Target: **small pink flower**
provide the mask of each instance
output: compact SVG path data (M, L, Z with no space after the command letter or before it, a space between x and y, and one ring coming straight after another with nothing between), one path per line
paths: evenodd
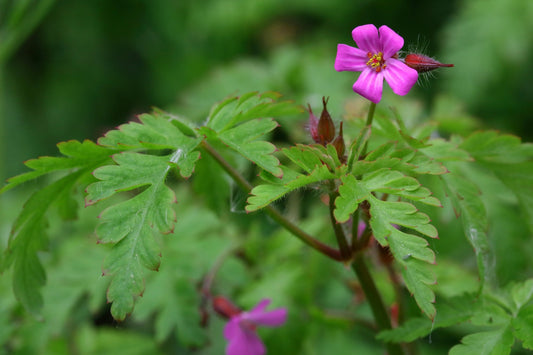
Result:
M272 327L280 326L286 321L287 313L286 309L282 308L269 311L265 311L265 309L271 301L268 299L264 299L250 311L237 313L231 316L229 321L224 328L224 336L229 342L226 351L226 355L261 355L265 354L266 350L264 345L256 332L256 327L261 325Z
M418 72L398 59L397 52L403 47L404 39L387 26L381 26L378 30L372 23L354 28L352 36L359 49L343 44L338 45L335 63L335 71L361 71L361 74L353 86L354 91L372 102L377 103L382 99L383 79L385 79L395 94L403 96L407 94L418 79Z

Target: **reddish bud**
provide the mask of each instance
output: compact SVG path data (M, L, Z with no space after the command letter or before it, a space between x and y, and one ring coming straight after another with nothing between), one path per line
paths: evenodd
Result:
M432 58L421 54L410 53L405 57L404 62L406 65L416 70L420 73L431 71L437 69L441 67L453 67L455 64L443 64Z
M313 113L311 108L309 104L308 105L308 110L310 115L309 118L309 130L312 138L317 144L319 140L318 135L318 119Z
M323 109L318 124L318 138L317 143L325 145L333 140L335 135L335 129L334 124L328 111L327 110L327 99L323 96Z
M212 300L213 309L222 317L228 319L241 313L242 311L227 299L222 296L215 296Z
M340 125L339 134L332 143L336 150L338 158L342 161L344 158L345 147L345 143L343 137L343 122L341 122Z

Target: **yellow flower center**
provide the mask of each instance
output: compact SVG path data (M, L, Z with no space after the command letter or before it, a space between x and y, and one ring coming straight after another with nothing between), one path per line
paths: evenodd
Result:
M368 52L367 55L369 59L366 65L370 66L373 69L378 73L383 69L387 68L386 67L385 61L383 57L383 53L382 52L376 53L378 54L373 54L370 52Z

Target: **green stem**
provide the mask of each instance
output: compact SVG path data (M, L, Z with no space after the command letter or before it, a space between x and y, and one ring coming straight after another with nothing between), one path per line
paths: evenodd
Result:
M389 315L386 309L381 296L367 267L362 254L356 254L352 264L352 268L356 274L372 311L374 318L380 331L390 329L392 329ZM389 355L403 355L403 350L399 344L391 343L386 343L387 350Z
M358 235L359 215L359 211L357 208L356 210L352 215L352 220L351 243L352 251L356 251L356 245L358 245Z
M345 261L349 261L352 253L345 234L342 228L342 225L336 221L334 214L335 206L335 200L339 193L335 191L335 185L333 181L331 181L330 188L332 191L329 195L329 211L331 223L333 227L337 242L342 256Z
M344 259L339 251L319 241L301 229L282 215L281 213L271 206L267 206L262 210L276 222L290 232L307 245L336 261L343 261ZM203 148L211 155L230 176L242 189L248 193L250 193L253 187L240 173L231 166L223 156L206 141L204 140L202 143Z
M366 122L366 126L369 127L371 127L373 120L374 115L377 103L371 102L367 116ZM363 148L360 156L363 157L367 154L366 153L368 145L368 139Z

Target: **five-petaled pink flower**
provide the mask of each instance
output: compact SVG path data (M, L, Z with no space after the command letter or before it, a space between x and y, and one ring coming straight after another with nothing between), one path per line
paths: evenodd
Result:
M383 79L385 79L396 95L406 95L418 79L418 72L411 68L397 58L397 52L403 47L404 39L387 26L380 26L379 31L372 23L354 28L352 36L359 49L343 44L338 45L335 63L335 71L361 71L361 74L353 86L354 91L372 102L377 103L382 99Z
M287 310L283 308L265 311L265 309L271 301L268 299L264 299L250 311L246 312L247 311L232 315L229 321L224 328L224 336L229 342L226 351L226 355L263 355L266 351L264 345L256 332L256 326L267 326L274 327L282 325L286 320L287 314Z

